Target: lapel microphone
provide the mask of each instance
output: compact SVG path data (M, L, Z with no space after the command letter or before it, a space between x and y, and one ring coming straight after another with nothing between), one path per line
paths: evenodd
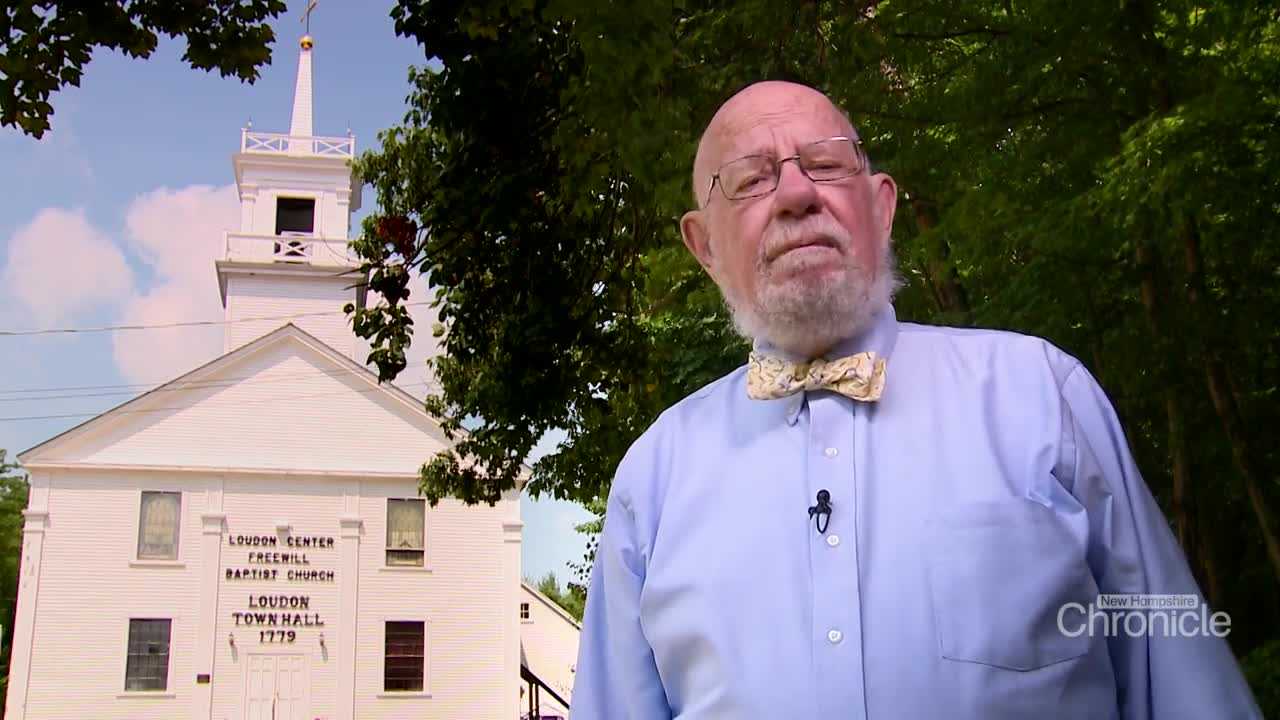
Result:
M824 535L828 527L832 510L830 503L830 493L827 489L822 489L817 492L816 498L817 504L809 507L808 512L810 518L815 518L815 525L818 532Z

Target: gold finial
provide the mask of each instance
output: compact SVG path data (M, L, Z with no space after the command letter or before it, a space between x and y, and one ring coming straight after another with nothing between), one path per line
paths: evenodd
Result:
M307 50L311 50L314 44L313 38L309 35L304 35L300 41L300 45L302 49Z

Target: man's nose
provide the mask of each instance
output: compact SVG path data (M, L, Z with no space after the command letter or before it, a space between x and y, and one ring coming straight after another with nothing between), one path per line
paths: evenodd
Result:
M796 158L788 158L780 163L778 185L775 191L774 201L776 213L780 216L803 217L820 211L819 200L816 184L803 173Z

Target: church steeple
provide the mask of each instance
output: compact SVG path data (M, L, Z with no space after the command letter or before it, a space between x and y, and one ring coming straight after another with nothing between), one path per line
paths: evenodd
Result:
M310 138L313 134L312 83L312 49L315 43L310 35L304 35L300 42L301 49L299 58L290 128L290 136Z
M364 306L366 281L358 272L359 262L348 246L351 214L360 207L362 183L350 170L355 151L355 137L327 137L313 135L312 57L314 41L308 33L301 41L290 128L288 134L261 132L248 127L242 129L240 150L232 160L241 204L240 230L227 234L225 256L216 263L227 322L224 346L229 351L290 321L339 350L363 361L364 346L353 334L342 306L349 302ZM258 318L283 316L289 319L252 320Z

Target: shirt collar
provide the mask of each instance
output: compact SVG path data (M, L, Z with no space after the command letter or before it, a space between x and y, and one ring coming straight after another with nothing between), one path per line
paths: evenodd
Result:
M872 351L887 362L895 345L898 329L896 313L891 303L874 316L870 327L857 334L842 340L821 357L827 359L841 357L865 351ZM766 402L778 403L784 410L786 422L790 425L794 425L803 406L805 393L801 392L795 395ZM753 351L778 357L794 362L799 362L811 359L781 350L765 340L758 339L753 342Z

